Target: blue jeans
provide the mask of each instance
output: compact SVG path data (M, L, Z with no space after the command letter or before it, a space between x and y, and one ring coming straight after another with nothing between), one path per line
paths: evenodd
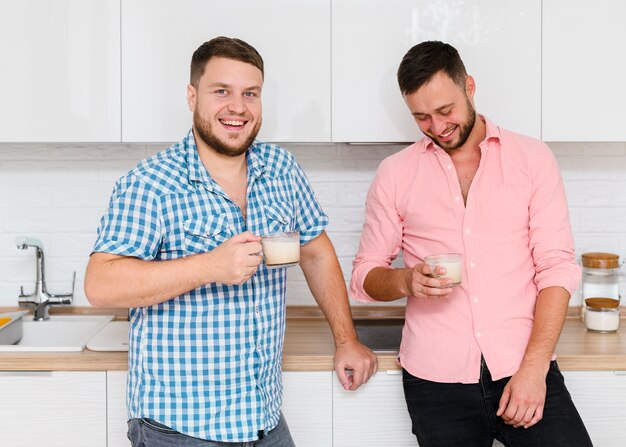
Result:
M128 437L131 441L132 447L296 447L291 436L286 422L282 414L276 427L267 433L263 438L256 441L230 443L204 440L188 436L173 430L157 422L150 419L132 419L128 421Z
M407 405L412 422L412 431L416 436L420 447L491 447L495 438L508 447L588 447L592 444L583 422L578 413L565 386L564 379L555 361L551 362L546 379L547 391L543 419L535 425L527 429L518 428L505 424L502 418L495 416L505 386L510 378L493 381L484 360L481 365L481 376L478 384L438 383L416 378L403 369L403 384Z

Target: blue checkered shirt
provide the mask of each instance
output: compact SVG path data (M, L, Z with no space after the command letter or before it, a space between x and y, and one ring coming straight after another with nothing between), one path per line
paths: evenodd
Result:
M225 442L243 442L257 439L260 431L270 430L278 424L282 398L281 365L285 323L286 268L268 270L262 263L256 274L241 286L211 283L165 302L148 307L131 309L129 363L127 404L130 418L150 418L192 437ZM169 260L209 251L236 234L248 230L257 235L299 229L302 245L318 236L329 222L319 204L305 175L291 154L279 146L256 142L248 150L247 218L245 222L239 208L211 178L199 159L192 131L182 141L143 161L116 183L108 208L101 221L94 252L103 252L149 260Z

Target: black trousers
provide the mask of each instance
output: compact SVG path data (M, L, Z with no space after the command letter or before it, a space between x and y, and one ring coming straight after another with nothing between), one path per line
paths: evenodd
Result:
M574 405L556 361L551 362L546 380L547 390L543 419L530 428L515 428L505 423L496 413L504 388L510 378L493 381L484 360L481 366L481 376L478 384L438 383L416 378L403 369L403 383L405 396L412 423L412 429L417 438L420 447L491 447L495 438L508 447L584 447L593 446L583 422Z

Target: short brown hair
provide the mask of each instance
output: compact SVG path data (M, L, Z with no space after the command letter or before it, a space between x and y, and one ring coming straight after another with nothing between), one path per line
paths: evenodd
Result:
M248 63L256 67L264 74L264 68L263 59L256 49L246 42L236 38L231 38L220 36L203 43L193 54L191 62L190 75L190 84L197 88L200 80L204 72L207 62L213 57L222 57Z
M468 74L457 50L449 44L438 41L426 41L412 47L403 58L398 69L397 76L398 81L401 92L405 95L412 94L425 84L431 80L434 75L441 71L448 75L454 83L463 88Z

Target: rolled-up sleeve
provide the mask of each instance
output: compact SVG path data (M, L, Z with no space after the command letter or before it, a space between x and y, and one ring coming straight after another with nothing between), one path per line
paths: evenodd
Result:
M103 252L146 260L154 260L158 251L162 237L162 227L159 217L159 206L156 197L151 188L144 183L132 177L126 177L119 180L115 187L106 213L102 216L93 252Z
M353 263L353 268L350 286L350 294L353 299L364 302L375 301L364 291L363 284L368 273L376 267L390 268L390 264L397 256L401 248L402 240L402 221L397 211L396 197L392 173L392 169L386 159L379 167L366 197L365 214L365 221L358 251Z
M570 223L566 197L558 165L555 158L549 148L544 144L533 161L533 189L529 209L529 225L530 247L534 262L536 273L534 281L539 291L547 287L560 286L566 289L571 295L578 287L580 280L581 272L580 267L576 264L573 238Z
M300 243L303 245L314 239L322 233L329 223L329 219L327 215L323 210L315 196L313 189L306 175L298 163L294 161L294 165L291 172L293 188L297 193L297 204L298 210L296 214L296 228L300 233Z

